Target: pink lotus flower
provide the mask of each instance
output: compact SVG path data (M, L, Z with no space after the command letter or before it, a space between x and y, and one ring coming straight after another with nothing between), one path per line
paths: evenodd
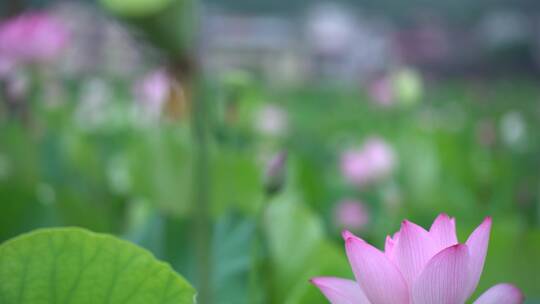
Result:
M330 277L321 277L312 279L312 283L317 286L332 304L463 304L475 291L481 275L486 255L491 227L491 218L486 218L473 232L464 244L458 243L455 228L455 219L441 213L434 222L429 231L409 221L404 221L399 232L392 237L387 236L384 253L347 231L343 233L346 245L346 250L356 281ZM519 289L509 284L499 284L490 288L476 300L474 304L512 304L523 303L524 297Z
M355 231L359 231L363 229L368 225L370 218L369 212L366 206L362 202L351 200L343 200L337 204L335 211L335 221L337 226L341 229L346 229Z
M2 62L15 62L19 63L42 62L50 60L56 57L65 46L69 35L66 27L52 16L46 13L27 13L8 20L0 24L0 56Z
M379 138L370 138L361 149L349 150L344 152L341 158L341 171L347 181L358 186L362 186L374 182L387 176L393 171L396 162L395 158L395 154L392 148L386 142Z

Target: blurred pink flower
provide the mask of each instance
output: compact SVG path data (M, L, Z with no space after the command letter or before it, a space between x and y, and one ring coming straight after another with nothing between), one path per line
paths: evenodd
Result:
M158 69L147 74L141 79L135 83L134 92L138 102L153 116L159 116L170 96L172 80L171 78L165 69Z
M9 76L13 70L14 66L15 66L15 62L11 59L5 56L5 54L2 54L0 51L0 78L4 78Z
M336 205L335 212L335 221L337 225L340 229L346 229L355 231L359 231L365 228L369 222L370 218L368 209L366 207L362 202L351 200L343 200Z
M372 100L377 104L384 107L387 107L392 105L394 101L394 94L391 80L387 77L380 77L375 79L368 83L368 88L367 86L368 93Z
M390 174L394 169L396 162L394 150L383 140L379 138L369 138L361 149L357 149L345 151L341 157L341 169L342 173L348 182L359 186L363 186L383 178Z
M66 45L69 37L68 29L58 20L46 13L42 12L35 12L23 14L8 20L0 24L0 57L3 64L11 62L23 63L44 62L56 58Z
M384 252L374 247L347 231L343 233L346 245L346 252L356 280L351 280L329 277L319 277L311 280L333 304L431 304L435 303L454 304L463 304L475 291L482 272L487 251L491 226L491 218L486 218L473 232L464 244L458 243L455 228L455 219L441 213L434 222L429 231L409 221L404 221L399 232L392 237L387 236ZM489 289L476 300L475 304L517 304L524 302L524 297L519 289L509 284L498 284Z

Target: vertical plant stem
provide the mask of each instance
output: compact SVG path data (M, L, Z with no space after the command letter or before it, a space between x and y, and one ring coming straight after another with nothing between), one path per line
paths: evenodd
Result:
M195 224L197 237L196 244L198 282L199 304L210 304L211 303L211 236L211 222L209 216L209 190L210 186L209 177L208 154L205 121L205 115L200 112L204 112L204 103L203 98L199 96L193 106L195 114L193 118L195 149L195 168L194 175L195 179L194 190L194 204Z
M213 270L212 247L212 223L210 214L211 188L209 141L211 118L207 96L204 91L204 83L199 74L200 70L200 65L197 58L199 42L197 37L199 37L199 20L190 20L191 26L194 26L194 34L192 43L194 47L174 59L173 67L176 77L183 89L184 100L186 109L191 113L190 118L193 143L193 199L192 203L193 219L193 227L195 268L195 286L197 290L197 304L213 304L212 274ZM197 8L197 1L189 1L183 3L191 3L193 7L183 7L187 12L192 10L193 16L198 16Z
M275 303L273 292L274 290L273 284L274 280L272 266L271 254L269 250L269 241L266 234L265 227L266 216L271 199L270 196L266 196L263 202L263 204L257 212L252 253L252 259L253 259L250 282L250 299L252 304L270 304Z
M194 168L194 221L196 240L196 254L198 301L199 304L212 304L211 276L212 271L211 246L212 234L210 214L210 180L209 165L208 134L209 118L207 106L204 93L198 90L193 95L192 114L192 126L194 145L194 153L195 157Z

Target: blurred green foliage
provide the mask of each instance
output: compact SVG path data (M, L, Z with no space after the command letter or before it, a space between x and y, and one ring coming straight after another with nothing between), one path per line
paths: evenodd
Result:
M211 203L213 237L212 241L213 292L220 303L257 303L264 298L269 303L326 303L320 293L308 283L310 277L324 275L351 277L339 232L333 217L335 203L344 198L360 199L367 204L371 219L368 228L359 235L381 248L385 235L397 230L403 217L427 226L440 211L456 216L461 241L488 215L494 216L494 225L488 257L479 292L496 282L505 281L517 283L531 300L540 298L539 280L540 224L540 139L537 133L540 91L534 81L513 79L493 81L449 81L427 84L422 102L381 110L360 90L315 86L283 90L267 90L255 82L239 87L208 86L204 92L211 101L209 113L211 137L209 146L210 178L207 187ZM35 94L29 126L3 115L0 121L0 241L35 228L74 225L121 236L147 248L192 281L195 277L193 245L193 168L194 151L189 117L145 124L130 114L133 105L125 93L114 94L108 102L118 115L106 111L100 124L88 126L75 114L78 102L76 98L58 107L44 107L39 94ZM339 156L344 148L361 143L371 135L379 135L396 148L399 166L392 178L370 187L360 189L346 183L339 172ZM263 155L282 151L289 153L285 186L279 193L269 196L265 193ZM287 133L280 135L262 134L254 128L259 109L270 101L286 111L288 118ZM501 125L508 113L520 113L526 129L520 142L506 143L501 135ZM487 125L487 135L495 138L482 144L482 125Z

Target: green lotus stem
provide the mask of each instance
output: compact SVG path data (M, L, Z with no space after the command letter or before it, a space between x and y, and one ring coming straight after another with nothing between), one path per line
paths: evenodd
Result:
M212 235L210 213L210 199L209 195L210 191L209 155L208 146L208 114L206 101L203 93L198 91L193 101L192 129L193 133L195 162L194 163L194 199L193 203L195 222L194 222L196 238L195 250L196 254L197 278L198 304L208 304L212 303L212 298L211 279L212 275L211 244Z

